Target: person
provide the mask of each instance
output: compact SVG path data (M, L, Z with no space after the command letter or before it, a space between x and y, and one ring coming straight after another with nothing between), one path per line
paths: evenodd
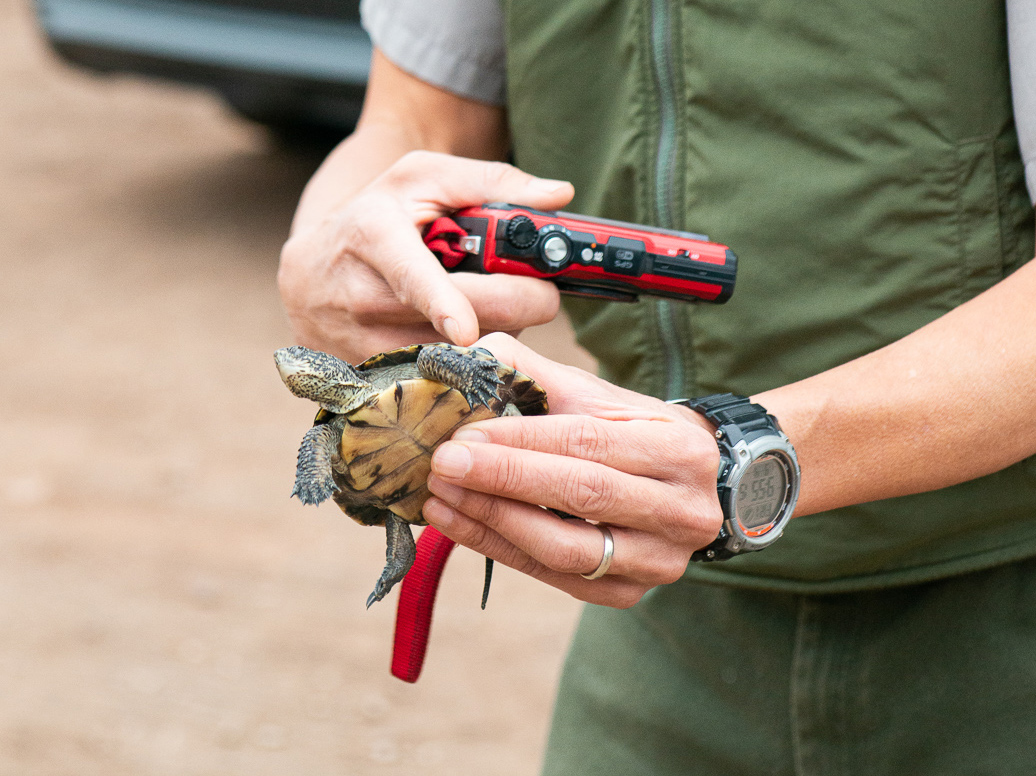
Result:
M550 416L491 420L462 429L434 455L426 520L461 543L587 602L561 681L545 773L820 774L1029 774L1036 749L1036 458L1036 277L1034 219L1013 115L1003 0L960 0L933 13L923 0L842 0L821 4L721 0L692 4L525 0L501 6L469 0L365 2L366 21L376 45L365 109L355 132L333 151L303 193L278 274L283 301L299 342L352 360L412 342L478 343L541 383L551 399ZM421 242L421 228L442 213L495 200L709 233L733 247L740 259L736 293L723 307L645 299L635 304L564 300L577 335L601 364L600 378L544 359L511 336L558 315L560 296L550 283L523 277L446 274ZM774 546L716 564L687 562L716 536L723 517L716 493L718 454L713 424L689 408L663 401L727 391L748 396L778 418L799 456L802 480L795 518ZM544 506L609 526L615 550L606 576L586 579L602 562L602 531L592 523L557 519ZM1033 13L1022 0L1013 7L1011 35L1033 41ZM1022 52L1014 86L1032 110L1032 64Z

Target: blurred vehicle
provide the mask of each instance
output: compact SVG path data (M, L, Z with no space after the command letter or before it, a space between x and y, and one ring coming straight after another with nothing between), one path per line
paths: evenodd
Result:
M371 42L359 23L359 0L35 0L40 24L53 49L66 61L93 71L140 74L213 89L240 113L291 135L310 129L345 134L352 129L359 114L369 70Z

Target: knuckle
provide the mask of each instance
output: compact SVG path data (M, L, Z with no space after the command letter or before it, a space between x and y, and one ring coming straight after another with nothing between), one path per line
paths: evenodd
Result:
M490 530L488 527L477 520L472 519L462 521L462 525L454 538L464 545L476 550L485 547L490 537Z
M666 585L674 583L681 579L685 572L689 557L685 555L681 559L675 557L660 564L656 571L652 581L656 585Z
M569 444L568 455L594 461L606 460L608 453L606 436L590 416L578 416L569 438Z
M701 471L700 467L709 465L710 456L715 452L716 465L718 466L719 451L717 446L710 438L707 445L702 443L702 439L696 434L688 434L683 426L669 429L661 449L663 457L674 476L678 477L690 471Z
M278 268L276 280L279 292L286 307L290 310L294 307L299 295L298 290L298 285L296 277L296 272L293 267L293 261L285 256L285 252L282 251L281 261Z
M544 561L545 565L557 572L572 574L577 573L589 573L596 565L597 561L587 556L586 548L569 537L561 540L554 541L549 547L545 548Z
M338 225L341 251L362 259L374 253L372 249L377 243L377 227L380 212L375 197L361 195L351 202L341 215Z
M606 603L613 608L622 609L629 609L638 604L649 588L633 583L617 585L611 592Z
M503 455L494 465L488 482L493 492L505 495L514 493L519 490L525 475L525 469L520 459L509 455Z
M306 238L296 235L285 242L281 249L277 274L278 289L283 298L289 303L307 297L314 268L313 251Z
M660 499L661 506L656 515L658 528L661 535L679 544L686 544L700 533L700 518L688 499L676 498Z
M486 161L482 167L483 181L487 188L491 188L506 183L510 180L525 175L512 165L504 162L496 161Z
M495 324L504 327L522 319L525 311L525 302L516 295L505 293L494 293L485 295L472 300L478 310L479 318L489 324Z
M491 529L498 527L503 521L505 509L505 502L501 499L472 493L464 505L467 510L477 514L481 523Z
M394 275L393 290L398 301L407 308L413 306L419 284L419 278L412 264L405 262L400 262Z
M718 469L720 457L719 449L713 437L702 434L680 434L679 444L682 460L691 463L690 469L697 471L707 471L714 474Z
M595 468L581 469L560 480L560 484L562 505L568 508L578 516L594 518L610 514L615 505L615 495L603 473Z
M281 267L287 264L292 264L296 262L302 257L303 253L301 246L301 238L297 235L288 239L283 245L280 254Z
M702 511L699 518L699 527L698 536L705 535L705 540L702 542L694 542L696 547L703 546L714 539L718 534L722 526L724 519L723 511L717 499L714 498L710 503L703 507Z
M544 570L543 565L530 556L520 552L515 549L507 555L507 557L501 558L501 562L526 575L536 578L542 578Z
M425 150L412 150L400 157L385 173L383 177L386 182L406 185L420 178L433 166L436 154Z
M498 355L506 354L509 350L514 338L503 332L492 332L480 338L478 345L485 348Z
M560 295L552 284L542 280L513 275L504 277L498 276L478 287L479 292L472 301L477 307L480 319L485 321L487 326L506 331L516 331L531 326L547 323L556 317L560 306Z

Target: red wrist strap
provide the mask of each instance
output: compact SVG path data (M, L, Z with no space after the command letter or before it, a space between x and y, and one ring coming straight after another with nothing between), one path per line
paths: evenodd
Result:
M424 240L429 249L440 256L440 260L447 269L451 269L459 264L466 255L458 246L458 241L468 233L449 217L440 217L433 221L425 231Z
M456 543L429 525L424 529L416 543L416 555L414 564L401 583L396 622L391 671L392 675L406 682L413 683L417 681L421 671L427 647L435 598L444 566Z

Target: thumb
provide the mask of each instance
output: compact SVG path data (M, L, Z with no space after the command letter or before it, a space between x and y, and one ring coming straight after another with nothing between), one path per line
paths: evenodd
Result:
M552 414L563 413L585 413L588 408L597 405L602 397L614 398L617 392L624 391L598 377L576 367L556 362L538 353L508 334L501 332L494 332L481 337L474 345L489 350L497 360L535 380L547 394Z
M574 196L574 187L570 182L533 176L511 165L503 163L495 163L485 170L483 186L478 204L485 202L505 202L541 210L556 210L568 204Z
M557 209L569 203L574 195L574 188L570 182L533 176L507 163L471 159L433 152L413 152L398 163L395 172L404 182L412 185L415 203L423 202L432 209L425 215L429 221L440 213L489 202L507 202L545 210Z

